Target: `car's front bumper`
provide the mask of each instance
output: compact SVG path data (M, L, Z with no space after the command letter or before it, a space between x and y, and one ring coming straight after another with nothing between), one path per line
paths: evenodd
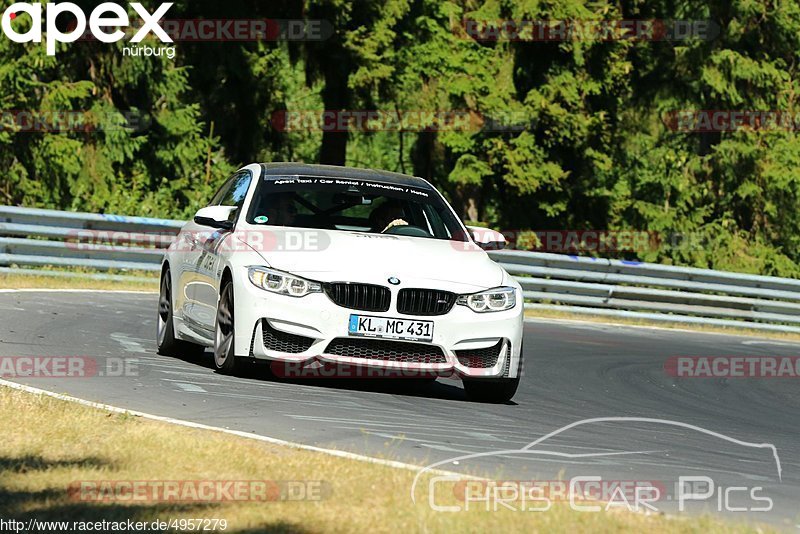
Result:
M464 377L487 378L516 377L520 366L523 319L522 297L519 293L515 308L502 312L476 313L464 306L456 305L447 314L438 316L411 316L399 314L395 309L396 289L392 288L392 305L387 312L363 312L338 306L323 293L315 293L299 298L274 294L255 287L247 279L236 284L236 306L235 315L236 327L235 350L237 356L292 364L287 367L296 370L308 365L333 364L344 366L403 371L404 376L413 376L414 372L443 376L455 374ZM436 358L376 358L361 351L359 357L348 356L341 348L334 354L327 350L335 339L341 345L353 340L376 339L351 336L347 330L351 314L430 321L434 323L433 338L429 343L407 342L416 346L427 345ZM264 328L273 333L283 333L308 339L309 346L292 347L289 352L273 349L265 345ZM496 361L475 356L493 354L496 348ZM399 340L380 340L395 344L407 343ZM397 376L387 372L386 376Z

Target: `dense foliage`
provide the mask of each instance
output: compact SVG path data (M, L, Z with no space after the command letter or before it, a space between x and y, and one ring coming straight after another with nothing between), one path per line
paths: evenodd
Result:
M178 217L189 216L236 166L253 161L306 161L380 168L423 176L445 191L463 217L502 229L535 230L589 229L648 230L660 236L660 245L634 252L603 253L645 260L789 276L800 275L800 141L794 131L675 131L664 118L678 110L785 111L791 113L800 90L797 73L800 44L800 6L796 1L708 0L526 0L365 0L245 1L178 0L168 15L177 19L310 19L328 21L334 33L323 41L178 42L176 58L123 56L123 45L83 41L59 46L57 57L47 57L43 45L20 45L0 36L0 111L48 113L73 110L87 111L87 128L22 132L4 121L0 128L0 202L40 207ZM464 20L681 20L712 21L719 32L711 38L672 40L575 38L553 41L514 39L479 40L465 28ZM469 127L340 132L276 127L275 114L282 111L377 110L387 113L452 112L469 117ZM23 30L27 21L22 17L13 23ZM98 2L78 2L89 10Z

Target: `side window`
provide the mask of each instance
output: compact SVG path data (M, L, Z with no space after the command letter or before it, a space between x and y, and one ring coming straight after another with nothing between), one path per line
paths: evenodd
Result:
M208 206L216 206L220 205L222 199L228 194L236 179L238 175L234 175L223 184L208 204Z
M251 174L248 172L244 172L234 176L231 180L230 187L225 191L220 200L219 205L226 206L236 206L240 209L243 204L251 182Z
M236 174L227 181L214 196L208 206L236 206L238 209L231 213L230 220L235 221L244 202L251 183L252 176L250 172L245 171Z

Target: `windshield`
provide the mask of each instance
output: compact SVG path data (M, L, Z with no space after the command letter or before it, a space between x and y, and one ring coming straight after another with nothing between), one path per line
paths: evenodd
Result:
M440 195L433 190L395 184L344 178L297 177L277 178L270 176L260 181L247 216L247 223L259 225L351 231L461 241L467 240L462 226Z

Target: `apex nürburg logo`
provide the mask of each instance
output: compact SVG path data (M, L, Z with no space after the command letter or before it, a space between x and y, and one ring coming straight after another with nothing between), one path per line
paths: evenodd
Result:
M46 45L47 55L54 56L56 52L56 43L73 43L85 34L87 26L87 16L80 7L70 2L47 3L45 11L46 25ZM1 26L4 34L11 40L17 43L42 42L42 4L16 3L5 10L2 16ZM105 43L116 43L125 37L125 32L118 28L130 27L130 20L127 11L121 5L111 2L106 2L96 7L89 16L88 23L89 30L96 39ZM138 2L129 4L142 20L141 28L131 39L131 43L139 43L151 32L166 44L174 42L158 23L172 6L172 3L164 3L152 14ZM28 14L32 19L32 26L24 33L20 33L12 26L12 22L22 13ZM57 25L57 18L63 14L71 14L77 22L67 31L62 31Z

